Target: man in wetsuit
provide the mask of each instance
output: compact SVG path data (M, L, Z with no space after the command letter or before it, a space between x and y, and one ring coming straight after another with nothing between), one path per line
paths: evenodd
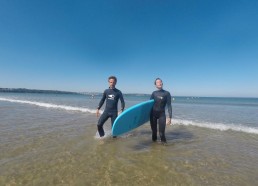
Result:
M109 84L109 88L104 91L103 95L96 112L97 118L99 115L99 109L101 108L105 101L106 99L106 106L104 110L104 111L99 119L97 126L100 137L103 137L105 134L103 127L104 123L109 119L107 118L111 118L111 119L112 126L118 114L118 101L120 98L121 104L121 111L123 111L125 106L125 105L122 92L119 90L115 88L115 86L117 82L117 78L114 76L110 76L108 79Z
M150 117L150 121L152 132L152 139L155 143L157 140L157 121L159 121L159 134L161 139L161 143L166 144L166 140L165 133L166 121L165 108L167 105L169 117L167 124L171 124L172 113L171 100L171 96L169 92L164 90L163 89L163 83L161 79L159 78L157 78L154 83L156 87L159 90L154 91L151 96L150 99L154 99L154 105L151 111Z

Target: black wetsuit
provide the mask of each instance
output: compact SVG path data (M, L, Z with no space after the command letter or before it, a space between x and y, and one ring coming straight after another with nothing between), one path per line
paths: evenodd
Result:
M152 140L155 141L157 140L157 120L159 120L159 134L162 142L166 142L165 132L166 122L165 108L166 106L167 105L169 117L172 118L172 117L171 96L169 92L162 89L160 90L154 91L151 96L150 99L154 99L154 105L151 112L150 117L150 121L152 132Z
M118 111L117 107L118 105L118 101L120 98L121 104L121 110L124 110L125 105L122 93L121 91L115 88L113 89L109 88L104 91L102 98L99 104L98 109L100 109L106 100L106 106L104 111L99 119L98 124L98 130L100 137L104 136L105 134L103 127L104 124L110 116L112 125L115 120L117 116Z

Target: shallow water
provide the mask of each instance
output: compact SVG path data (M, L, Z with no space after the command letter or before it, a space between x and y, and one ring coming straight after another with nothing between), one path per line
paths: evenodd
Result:
M116 139L107 136L103 141L96 137L96 125L98 118L90 112L81 108L94 109L95 100L86 100L88 107L83 107L82 97L78 99L72 98L77 103L70 104L71 100L67 96L56 99L37 97L27 99L23 96L8 98L38 102L35 104L4 101L0 101L0 185L170 185L258 185L258 136L255 132L255 120L243 127L252 127L252 132L237 131L235 126L224 130L221 126L214 129L203 124L214 124L214 120L223 119L232 121L230 113L236 112L239 108L224 107L229 110L229 115L223 116L217 113L217 118L213 115L205 120L198 123L198 119L202 120L204 111L213 112L214 105L199 106L203 104L188 105L177 103L173 104L174 116L173 125L166 128L166 136L169 143L165 146L158 142L154 144L151 140L151 131L148 123L129 133ZM45 107L37 103L40 102L75 107L79 109L72 110L61 108ZM106 132L110 134L110 120L105 125ZM239 117L238 121L242 120L249 113L243 112L244 117ZM192 111L188 107L199 109L191 115ZM132 98L128 102L132 104L138 102ZM193 120L197 123L186 123ZM251 107L249 111L256 108Z
M0 180L0 185L256 185L258 172L258 135L232 131L223 131L177 124L167 127L167 132L168 146L151 142L151 133L148 123L127 135L115 139L108 137L102 141L95 138L97 117L89 114L47 109L22 105L18 105L14 103L6 103L1 109ZM106 123L106 130L108 130L110 123ZM7 114L13 112L12 116Z

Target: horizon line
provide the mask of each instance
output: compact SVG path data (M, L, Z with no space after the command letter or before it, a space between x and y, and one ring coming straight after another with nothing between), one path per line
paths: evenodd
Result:
M42 91L42 93L48 93L46 92L52 93L57 92L61 93L76 94L92 94L96 93L98 94L102 94L102 92L94 91L71 91L59 90L43 89L39 89L21 88L4 88L0 87L0 92L14 92L18 90L24 90L24 92L15 92L18 93L26 93L27 90L28 91L33 91L31 92L27 92L28 93L41 93L36 91ZM258 97L251 97L231 96L201 96L183 95L185 96L179 95L175 95L170 97L182 97L199 98L234 98L250 98L257 99ZM131 93L127 92L127 93L124 92L123 94L132 94L147 95L152 95L149 93ZM3 89L7 90L11 90L9 91L3 91Z

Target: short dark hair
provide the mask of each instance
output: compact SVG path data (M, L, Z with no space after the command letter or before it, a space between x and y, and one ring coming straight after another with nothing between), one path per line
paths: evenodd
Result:
M115 81L116 82L117 82L117 78L115 76L111 76L108 78L108 82L110 79L114 79Z
M160 78L156 78L154 82L154 85L156 85L156 81L159 80L163 83L163 82Z

